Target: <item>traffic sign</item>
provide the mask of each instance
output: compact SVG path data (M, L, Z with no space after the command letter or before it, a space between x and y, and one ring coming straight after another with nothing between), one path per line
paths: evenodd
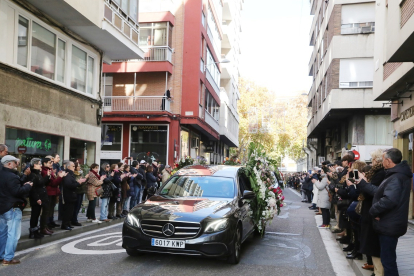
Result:
M353 152L355 156L354 160L359 160L360 158L360 153L358 151L354 150L351 152Z
M27 147L25 146L19 146L18 148L18 152L21 154L23 154L27 151Z

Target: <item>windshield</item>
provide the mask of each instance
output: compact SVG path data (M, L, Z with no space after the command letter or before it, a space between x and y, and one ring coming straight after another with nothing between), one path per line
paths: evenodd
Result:
M207 176L187 176L174 176L163 186L161 190L160 195L175 197L216 197L233 198L235 193L234 192L234 182L232 178L217 177Z

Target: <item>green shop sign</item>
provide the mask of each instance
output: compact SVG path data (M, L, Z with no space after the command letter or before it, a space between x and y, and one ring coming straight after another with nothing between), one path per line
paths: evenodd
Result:
M52 145L51 140L49 139L44 140L46 141L34 141L33 138L29 137L28 137L24 139L17 138L16 141L16 148L23 146L24 146L29 149L30 148L34 149L38 149L48 151L51 149Z

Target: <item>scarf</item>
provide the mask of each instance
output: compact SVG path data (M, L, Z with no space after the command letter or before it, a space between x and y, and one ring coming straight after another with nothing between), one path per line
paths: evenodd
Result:
M91 169L90 172L94 174L99 181L100 179L100 175L96 172Z
M383 164L380 162L378 163L374 166L371 169L371 170L366 173L366 177L368 182L371 182L372 178L376 173L382 169L383 169Z

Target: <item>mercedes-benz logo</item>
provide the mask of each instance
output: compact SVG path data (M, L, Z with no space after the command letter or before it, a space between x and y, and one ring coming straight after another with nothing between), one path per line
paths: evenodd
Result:
M170 223L168 223L163 226L162 231L164 235L169 237L173 235L175 230L174 226Z

